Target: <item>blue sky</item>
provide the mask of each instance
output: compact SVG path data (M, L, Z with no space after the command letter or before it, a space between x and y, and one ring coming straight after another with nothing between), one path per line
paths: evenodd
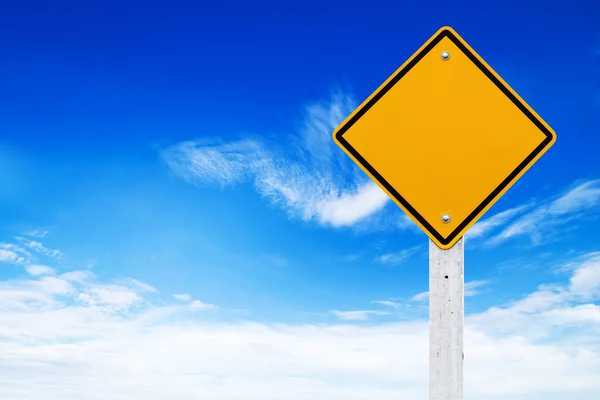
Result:
M427 238L333 143L330 132L364 99L441 26L450 25L557 131L557 142L466 235L466 394L473 399L550 399L597 398L600 394L600 163L597 156L600 139L600 7L592 1L500 2L484 6L477 2L410 4L394 2L230 2L222 5L193 2L58 2L3 3L0 26L3 53L0 71L0 255L0 397L15 399L125 398L236 399L420 399L427 393Z

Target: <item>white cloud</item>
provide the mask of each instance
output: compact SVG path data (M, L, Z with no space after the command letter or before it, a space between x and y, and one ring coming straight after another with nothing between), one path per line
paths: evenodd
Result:
M405 249L395 253L389 253L378 256L375 260L376 261L383 264L392 264L396 265L404 263L408 259L422 248L422 246L417 246Z
M157 290L152 286L146 283L140 281L136 279L128 279L124 281L127 284L131 287L139 290L145 292L156 292Z
M529 236L535 245L541 243L544 237L549 235L551 229L555 228L578 219L595 217L599 214L600 208L600 180L591 180L579 184L556 198L540 205L508 226L500 233L489 241L489 243L495 245L517 236Z
M600 299L600 252L592 253L582 258L575 266L567 265L567 268L573 268L574 272L570 280L569 293L575 298L587 301L596 299Z
M418 399L427 397L428 336L426 320L357 326L347 321L361 321L382 311L370 310L337 313L345 322L325 324L292 324L243 322L203 322L202 314L186 312L189 307L153 305L144 300L148 292L140 289L137 293L145 307L131 308L125 314L98 304L74 302L81 293L96 294L108 304L132 304L132 295L121 295L132 288L97 282L93 274L77 281L61 278L68 275L83 278L82 274L63 274L0 282L0 349L3 371L0 381L0 398L21 399L162 399L167 398L220 400L236 398L285 399L297 400L311 398L327 400L358 399ZM561 270L572 278L563 285L543 285L535 292L506 306L494 307L483 313L467 316L465 323L465 397L476 400L523 400L599 398L600 389L600 307L584 301L597 300L599 253L592 253L573 261ZM481 287L481 283L471 283L471 289Z
M35 229L36 230L32 230L26 233L26 237L27 236L35 238L42 239L48 234L48 231L47 230Z
M403 304L396 301L390 300L381 300L379 301L374 301L371 303L378 304L379 304L393 308L399 308L403 306Z
M23 244L24 246L37 253L39 253L48 257L56 259L60 258L61 254L58 249L52 249L48 248L38 241L25 238L26 237L18 236L15 239Z
M553 216L557 216L576 212L580 212L587 209L593 208L600 205L600 180L591 180L579 184L556 199L550 204L548 212Z
M16 253L12 251L8 250L0 249L0 262L7 263L16 264L24 262L24 258Z
M362 321L367 320L370 316L379 315L389 315L391 312L376 310L361 310L345 311L333 310L332 313L340 319L343 320L358 320Z
M40 306L43 310L64 307L69 307L75 304L82 306L92 306L99 307L108 312L117 312L126 311L143 303L143 295L152 292L152 287L146 283L133 279L125 280L130 284L126 286L116 284L96 283L95 275L88 271L71 271L55 276L55 269L42 265L31 265L26 267L27 272L31 275L31 279L11 280L0 283L0 307L11 309L7 304L2 304L2 299L11 299L11 305L20 309L28 309L35 306Z
M59 278L72 282L84 283L94 278L95 276L91 271L83 270L77 270L75 271L71 271L61 274Z
M53 259L59 259L61 254L59 250L51 249L47 248L40 242L26 238L18 235L15 239L17 243L0 242L0 262L15 264L25 264L34 262L36 257L34 255L35 253L40 254Z
M205 310L218 308L214 305L205 303L199 300L194 300L189 303L189 307L193 309L200 310Z
M178 300L181 301L186 302L190 302L192 299L191 295L187 294L174 294L173 297Z
M54 275L56 271L52 268L47 266L41 265L30 265L26 267L27 274L28 273L33 276L50 275Z
M600 318L600 307L592 303L586 304L584 302L597 302L600 298L600 253L590 253L564 266L563 270L570 271L571 277L566 285L540 285L536 291L518 300L511 303L506 307L493 307L484 313L470 317L479 326L485 326L488 331L496 333L505 333L509 331L519 331L522 336L534 338L545 338L552 337L553 329L567 329L577 327L582 338L589 334L590 329L600 335L600 327L597 323ZM600 348L600 340L596 345Z
M561 194L543 202L532 200L520 206L500 212L478 222L465 234L466 240L480 239L487 237L495 231L502 228L500 232L487 241L486 245L497 245L511 238L519 236L529 236L535 245L541 243L544 238L549 238L553 230L568 223L587 218L597 218L600 214L600 180L589 180L578 184Z
M244 179L249 171L247 167L255 167L259 165L264 152L261 144L254 140L249 139L228 143L223 143L219 141L189 141L183 142L169 149L164 153L165 159L177 175L191 182L202 181L214 182L225 185L239 182Z
M475 281L466 282L464 286L464 296L467 297L471 297L480 294L479 288L489 283L489 281L485 280L473 280Z
M465 236L468 240L479 238L487 234L493 229L504 225L517 216L533 206L533 203L529 203L517 207L500 212L486 219L481 220L472 226L467 232Z
M309 104L305 109L304 124L297 134L288 137L289 143L283 148L256 137L229 142L203 140L182 142L164 150L162 154L166 163L176 175L192 183L214 183L225 186L248 180L253 182L257 191L266 199L288 211L291 216L314 221L327 226L350 226L381 210L388 203L389 197L364 174L333 142L331 135L334 129L357 106L349 96L335 92L329 100Z
M397 228L403 230L412 230L413 232L417 232L421 233L422 231L421 229L407 214L402 211L396 225Z
M108 307L112 310L117 311L126 310L142 301L142 298L139 294L128 288L115 285L105 285L101 286L94 286L78 294L77 300L87 305L93 306L100 305Z
M188 294L173 294L173 298L182 302L188 303L187 307L194 310L209 310L213 309L213 310L218 308L216 305L205 303L199 300L192 300L192 296Z
M17 245L9 243L0 242L0 263L18 264L22 264L26 262L30 256L29 252L28 252L23 248Z
M419 302L424 301L428 301L429 297L429 293L430 292L426 291L417 294L411 297L411 301Z
M69 282L53 276L42 276L36 281L30 283L34 286L38 286L43 293L50 295L66 295L73 292L75 290L71 283Z
M348 226L382 209L390 198L378 186L373 183L366 183L358 188L356 192L346 193L337 198L326 200L318 204L316 208L319 216L319 221L324 224L329 223L334 226Z
M471 297L480 294L479 288L489 283L489 281L485 280L477 280L473 281L467 282L464 285L464 297ZM428 301L429 299L429 291L425 291L417 294L411 297L411 301L417 302Z

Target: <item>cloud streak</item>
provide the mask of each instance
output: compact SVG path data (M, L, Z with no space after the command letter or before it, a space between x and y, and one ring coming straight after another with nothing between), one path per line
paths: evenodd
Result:
M43 243L23 236L18 236L14 238L13 243L4 242L0 242L0 263L17 264L30 264L36 260L39 255L53 260L60 259L61 255L60 250L47 248ZM41 238L45 236L47 232L44 231L43 234L37 231L32 232L37 238Z
M353 321L363 321L367 320L371 316L376 316L389 315L390 312L378 310L359 310L345 311L333 310L332 313L337 317L342 320Z
M464 296L469 297L476 296L482 292L478 289L490 282L486 280L476 280L474 281L466 282L464 285ZM428 301L429 299L429 291L425 291L417 294L411 297L411 301L417 302Z
M403 263L420 250L423 246L417 246L406 249L404 249L398 252L394 253L389 253L383 254L377 257L376 257L375 261L384 264L398 265Z
M0 263L16 264L20 264L25 263L30 256L29 252L20 246L10 243L0 242Z
M41 265L30 265L26 267L27 274L28 273L33 276L50 275L54 275L56 271L52 268L47 266Z
M331 135L336 126L357 106L352 98L337 91L326 101L315 102L306 106L302 127L289 139L291 144L284 148L263 138L249 137L236 141L228 142L205 140L181 142L162 151L162 158L175 174L186 181L196 184L214 184L225 187L248 181L252 182L258 193L264 198L287 211L293 217L317 222L322 225L335 227L350 226L380 211L389 202L389 197L364 174L333 142Z
M486 219L481 220L472 226L466 233L465 237L469 240L480 238L484 236L494 229L505 225L516 217L532 207L533 203L529 203L524 205L503 211L492 216Z
M544 201L531 200L524 204L495 214L478 222L467 232L465 236L469 243L482 243L487 246L496 246L516 237L528 237L534 246L556 237L553 233L558 227L563 227L567 224L574 226L576 222L600 217L600 179L579 182L569 189L558 195Z
M539 244L549 235L551 230L570 222L587 218L592 218L598 215L600 208L600 180L591 180L580 183L562 194L538 206L512 223L489 241L489 244L496 245L514 237L525 236L529 237L534 244Z
M51 249L45 246L41 242L23 237L18 235L15 239L19 242L24 246L32 251L50 258L59 259L61 255L60 251L57 249Z

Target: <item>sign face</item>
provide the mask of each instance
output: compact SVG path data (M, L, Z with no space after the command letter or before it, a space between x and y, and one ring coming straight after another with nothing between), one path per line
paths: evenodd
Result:
M452 247L464 234L555 141L555 133L485 62L453 29L444 26L348 117L333 133L334 140L427 234L442 250Z

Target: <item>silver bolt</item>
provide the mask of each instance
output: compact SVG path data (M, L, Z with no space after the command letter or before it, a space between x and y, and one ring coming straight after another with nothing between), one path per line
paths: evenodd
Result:
M446 224L450 222L451 218L449 214L444 214L442 217L442 222Z
M441 54L441 58L444 60L448 60L450 57L450 53L447 51L443 51Z

